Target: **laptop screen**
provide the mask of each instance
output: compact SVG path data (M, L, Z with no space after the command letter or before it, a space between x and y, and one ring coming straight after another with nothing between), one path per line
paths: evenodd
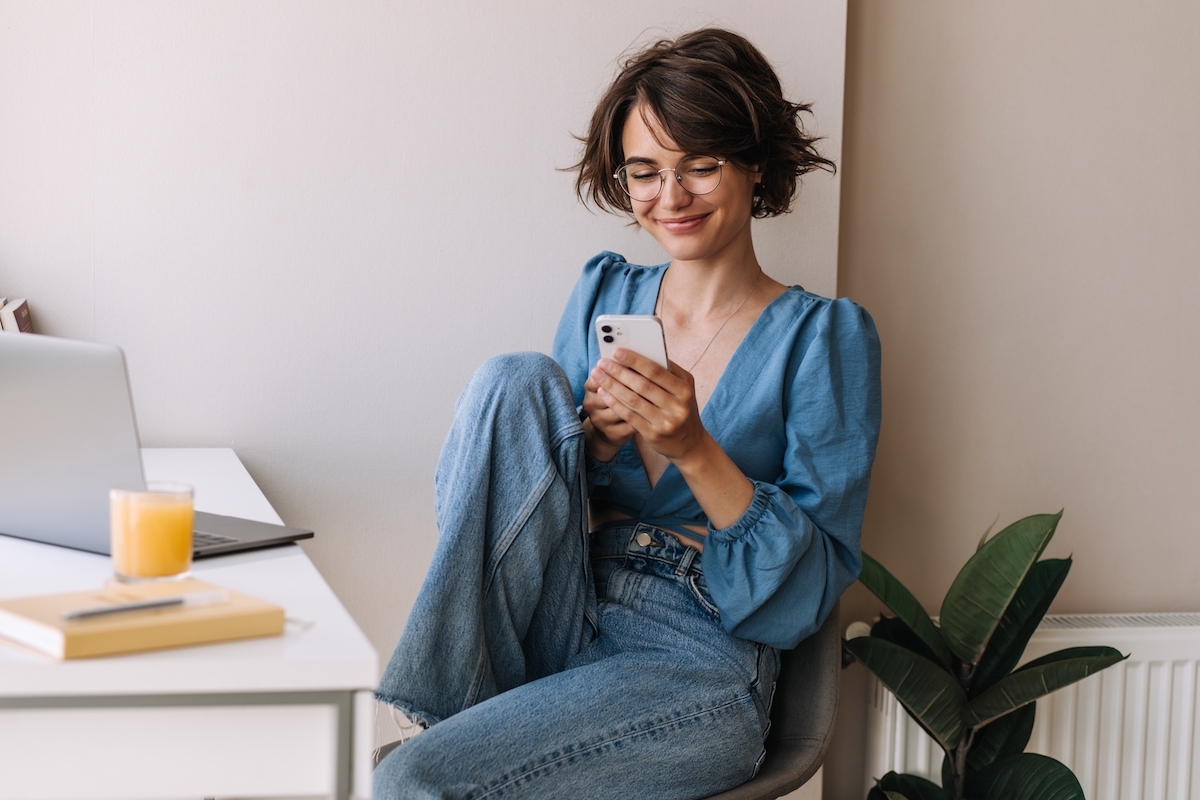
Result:
M123 353L118 347L32 334L4 333L0 335L0 418L3 422L5 456L0 458L0 533L105 554L109 552L109 489L117 485L143 487L141 456Z

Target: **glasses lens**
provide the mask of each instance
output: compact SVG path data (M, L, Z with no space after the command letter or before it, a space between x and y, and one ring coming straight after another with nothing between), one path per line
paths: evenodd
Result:
M618 174L618 182L625 191L632 199L642 201L652 200L658 195L662 182L659 172L647 164L632 164L621 168Z
M699 195L715 191L721 180L721 163L716 158L705 156L694 156L686 159L677 167L677 173L682 185L689 193Z

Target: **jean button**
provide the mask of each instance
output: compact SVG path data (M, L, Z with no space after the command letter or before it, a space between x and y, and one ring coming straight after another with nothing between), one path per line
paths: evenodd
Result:
M636 535L635 540L639 546L646 547L650 545L653 540L649 533L641 532Z

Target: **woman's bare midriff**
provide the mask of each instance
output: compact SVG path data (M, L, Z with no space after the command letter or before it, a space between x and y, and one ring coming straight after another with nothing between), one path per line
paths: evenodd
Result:
M589 511L590 529L593 530L606 523L632 519L632 516L591 500L589 504ZM688 538L670 531L664 531L672 536L683 545L703 551L703 543ZM702 526L686 525L684 527L702 536L707 535L707 528Z

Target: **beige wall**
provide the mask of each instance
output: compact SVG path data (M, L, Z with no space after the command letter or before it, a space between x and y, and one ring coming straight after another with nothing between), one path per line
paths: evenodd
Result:
M1033 512L1066 510L1050 554L1074 556L1075 565L1054 607L1058 613L1200 609L1200 557L1195 546L1200 499L1200 254L1200 5L1184 3L1021 2L989 3L850 3L839 291L866 305L878 323L884 354L884 420L863 545L896 573L932 611L983 531L998 515L1001 525ZM829 800L861 800L861 667L848 670L837 744L826 767ZM845 622L874 614L874 602L856 586L843 605Z

